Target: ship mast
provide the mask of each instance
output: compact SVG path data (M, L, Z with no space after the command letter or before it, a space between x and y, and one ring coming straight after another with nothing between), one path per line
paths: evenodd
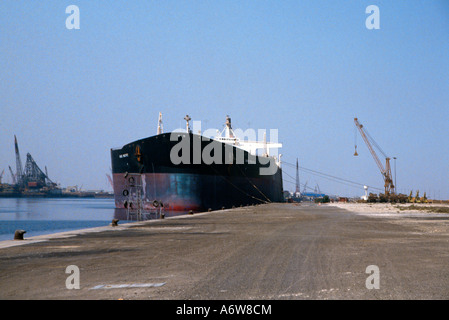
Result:
M268 157L269 155L269 150L267 145L266 132L264 132L263 135L263 155L264 157Z
M159 116L158 123L157 133L158 135L163 133L162 115L161 112L159 112Z
M232 144L247 151L255 156L257 153L257 149L263 149L263 156L268 157L270 156L270 149L278 148L282 148L282 144L279 143L267 142L266 132L264 132L263 141L242 141L235 135L233 130L231 126L231 120L229 116L226 116L226 120L225 127L221 132L217 129L217 135L214 139L221 142L228 144Z
M227 114L226 118L226 122L225 124L226 126L225 131L226 129L225 136L225 137L230 138L234 138L234 134L232 130L231 123L231 119Z
M191 131L189 125L189 121L192 119L188 116L190 115L186 115L184 118L185 121L186 119L186 129L187 133L190 133Z

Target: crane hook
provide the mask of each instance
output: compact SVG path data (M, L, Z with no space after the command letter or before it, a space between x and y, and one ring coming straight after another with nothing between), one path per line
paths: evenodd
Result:
M357 149L357 145L355 145L355 151L354 156L358 156Z

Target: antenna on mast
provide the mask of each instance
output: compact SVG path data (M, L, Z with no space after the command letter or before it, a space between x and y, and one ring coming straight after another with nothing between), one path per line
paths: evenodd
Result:
M267 146L267 142L266 133L264 130L263 138L264 152L263 156L268 157L269 155L269 150Z

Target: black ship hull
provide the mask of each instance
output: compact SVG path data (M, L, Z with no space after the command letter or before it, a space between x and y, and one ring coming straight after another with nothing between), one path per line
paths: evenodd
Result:
M135 203L141 198L144 207L152 207L155 200L163 204L164 209L171 211L204 211L210 209L214 210L236 206L283 201L282 172L272 158L254 156L236 147L198 135L178 132L162 134L132 142L119 149L111 149L111 156L115 204L117 208L125 208L131 203Z

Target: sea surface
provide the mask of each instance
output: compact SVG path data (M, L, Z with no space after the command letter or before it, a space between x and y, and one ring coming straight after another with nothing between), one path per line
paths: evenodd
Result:
M99 198L0 198L0 241L7 240L13 240L15 231L19 229L25 230L24 238L34 236L75 230L103 226L107 226L111 223L112 219L117 218L122 221L124 216L115 209L114 199L106 198L101 199ZM126 218L124 222L128 222Z

